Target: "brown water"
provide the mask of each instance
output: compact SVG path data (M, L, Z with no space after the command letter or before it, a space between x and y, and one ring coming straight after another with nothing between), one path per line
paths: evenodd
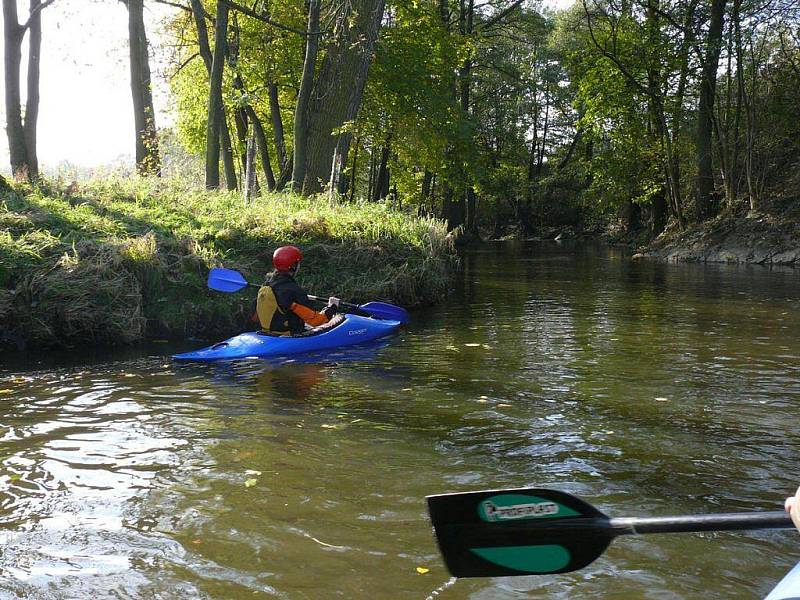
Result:
M601 559L580 572L565 575L457 581L450 587L427 521L424 496L432 493L533 485L561 489L583 497L613 517L779 509L785 495L800 483L800 349L799 272L787 269L631 263L613 249L507 244L487 246L466 256L464 273L448 304L417 315L410 326L383 345L359 351L280 364L252 361L228 365L182 366L171 363L168 353L199 345L158 346L118 353L23 356L4 355L0 367L0 597L63 598L427 598L437 590L436 599L589 598L755 598L763 595L800 555L800 535L796 531L654 535L618 539Z

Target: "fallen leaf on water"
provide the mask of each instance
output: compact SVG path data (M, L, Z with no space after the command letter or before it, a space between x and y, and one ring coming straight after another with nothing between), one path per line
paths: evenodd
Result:
M257 484L258 480L254 478L250 478L252 479L248 479L244 482L245 487L249 488L254 486Z
M256 455L256 451L242 451L235 454L237 455L233 457L234 462L238 462L246 458L248 458Z
M202 540L198 539L194 539L196 540L192 540L191 543L195 545L198 545L202 543Z
M416 571L420 574L425 574L429 572L429 569L425 567L418 566L417 568L416 566Z

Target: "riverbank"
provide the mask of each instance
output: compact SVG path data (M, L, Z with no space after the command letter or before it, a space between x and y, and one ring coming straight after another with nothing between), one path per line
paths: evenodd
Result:
M673 262L708 262L743 263L800 266L800 206L787 205L775 206L764 212L741 214L722 214L716 218L681 231L675 228L665 232L648 245L641 248L634 254L635 258L652 258Z
M130 178L71 183L46 182L36 188L17 187L0 194L0 347L17 349L94 344L128 344L151 338L221 337L254 326L248 322L254 306L253 291L227 295L207 290L205 280L210 267L223 266L239 270L251 281L259 283L271 268L271 252L279 245L293 243L303 248L305 259L298 281L317 295L333 294L350 301L385 300L412 308L440 301L447 292L456 257L442 222L417 218L379 204L330 206L327 201L284 194L266 194L244 207L240 194L192 189L176 181Z

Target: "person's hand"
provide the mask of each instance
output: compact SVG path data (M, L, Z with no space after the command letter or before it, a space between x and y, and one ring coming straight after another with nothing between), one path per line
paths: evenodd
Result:
M339 306L341 301L339 298L332 296L330 297L329 298L328 305L331 306Z
M785 509L791 516L792 520L796 527L800 530L800 488L799 486L795 496L787 498L785 501Z

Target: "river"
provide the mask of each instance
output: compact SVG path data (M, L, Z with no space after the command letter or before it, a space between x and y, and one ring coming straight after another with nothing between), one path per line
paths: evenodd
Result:
M155 344L130 350L2 356L0 369L0 597L383 599L649 598L668 599L751 598L762 596L800 556L800 534L794 531L627 536L616 540L601 558L580 572L551 576L459 580L450 585L426 517L426 494L523 486L551 487L576 494L614 517L781 509L783 498L800 484L800 349L799 272L791 269L631 262L616 248L503 242L468 252L454 292L445 305L415 313L412 324L382 344L346 353L282 362L247 361L227 365L185 366L171 363L169 354L201 343Z

